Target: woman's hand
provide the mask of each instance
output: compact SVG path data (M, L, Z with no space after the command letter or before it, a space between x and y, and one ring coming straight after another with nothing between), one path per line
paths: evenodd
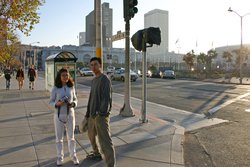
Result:
M54 105L57 107L61 107L64 103L64 102L60 100Z

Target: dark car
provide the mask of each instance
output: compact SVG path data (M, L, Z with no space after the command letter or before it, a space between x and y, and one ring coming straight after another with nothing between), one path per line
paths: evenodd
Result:
M160 78L161 76L161 71L157 70L151 71L150 69L148 72L150 78Z
M161 73L161 78L166 78L175 79L176 77L175 72L172 70L165 70L165 71Z

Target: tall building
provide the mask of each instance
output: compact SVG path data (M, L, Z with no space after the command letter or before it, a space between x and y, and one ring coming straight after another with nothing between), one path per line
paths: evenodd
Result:
M154 9L145 14L144 15L144 28L153 27L159 27L161 31L161 44L158 46L154 45L153 47L147 49L148 57L149 61L152 62L158 61L159 62L171 62L171 56L168 56L169 46L169 15L168 11L166 11L158 9Z
M109 3L106 3L106 2L102 4L102 46L106 48L112 48L112 44L111 40L113 29L113 9L109 8ZM95 46L95 30L96 32L95 25L95 12L93 11L86 16L86 43L87 43L91 46Z
M83 45L84 43L85 45L86 37L85 35L87 34L84 32L80 32L79 35L79 46Z

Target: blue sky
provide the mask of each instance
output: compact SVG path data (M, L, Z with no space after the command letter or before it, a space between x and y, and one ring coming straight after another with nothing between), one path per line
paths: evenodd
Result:
M230 7L242 15L250 12L249 4L248 0L153 0L138 0L138 12L131 21L131 35L140 29L144 29L144 14L153 9L160 9L169 11L169 51L177 51L177 47L174 42L179 39L180 52L185 53L193 49L198 52L205 52L212 47L217 47L227 45L240 44L240 17L234 13L230 13L226 10ZM78 45L78 41L77 37L80 32L85 31L85 16L93 10L94 6L94 0L46 0L46 3L41 7L39 11L41 19L39 24L37 24L29 37L26 37L20 34L21 43L30 44L38 41L40 42L39 46L60 46L69 44ZM104 0L102 2L108 2L113 10L113 34L120 30L124 31L123 6L123 0ZM243 43L250 43L250 15L243 18ZM125 44L124 39L113 44L114 47L124 47Z

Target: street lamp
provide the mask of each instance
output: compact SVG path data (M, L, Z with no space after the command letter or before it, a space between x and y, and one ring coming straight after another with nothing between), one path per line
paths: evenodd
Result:
M232 12L236 14L240 17L241 31L241 40L240 51L239 60L240 68L239 66L240 70L240 84L242 84L242 51L243 47L242 36L242 21L245 16L249 14L250 14L250 13L247 13L243 15L241 15L237 12L231 9L231 7L229 7L228 11L231 12Z

